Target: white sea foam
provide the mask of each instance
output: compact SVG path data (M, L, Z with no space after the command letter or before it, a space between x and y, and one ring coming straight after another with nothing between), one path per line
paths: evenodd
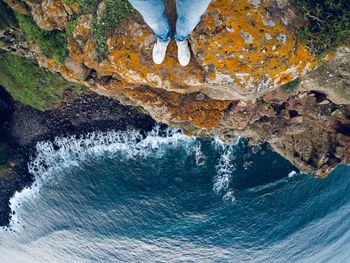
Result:
M200 142L196 142L193 147L192 150L193 153L195 157L196 164L197 166L201 166L205 164L207 158L206 157L202 151L201 148L201 144Z
M234 201L235 199L234 195L234 191L229 187L232 177L233 172L237 169L235 161L236 157L235 158L236 149L239 143L241 138L238 138L235 144L231 145L224 144L220 139L216 138L213 142L214 147L220 154L219 162L216 166L216 174L214 177L213 187L213 191L217 194L222 196L225 201Z
M197 166L205 165L206 157L202 150L201 142L194 137L187 136L177 129L169 129L165 131L161 131L157 128L143 136L140 132L134 130L123 132L119 131L95 132L82 136L58 137L52 142L48 141L38 142L36 146L36 151L28 165L29 172L34 175L35 181L31 186L24 189L20 192L16 192L10 201L11 210L15 212L12 216L10 226L12 230L20 231L21 203L39 196L42 185L49 180L51 180L52 175L71 167L79 167L79 163L87 159L109 156L118 153L123 153L123 158L135 159L136 158L144 158L150 155L160 158L171 148L180 146L184 148L189 155L193 155ZM232 178L232 174L236 168L234 160L235 145L226 145L218 139L214 139L213 145L220 155L218 163L216 166L216 175L214 176L213 189L215 193L222 196L224 200L229 200L233 201L235 199L233 190L229 186Z
M297 174L299 174L297 172L293 170L294 171L291 171L288 175L289 179L290 178L296 175Z
M50 180L54 170L57 171L66 169L75 166L79 166L79 162L83 161L87 158L95 158L122 152L126 158L143 158L151 154L157 157L161 157L167 150L166 146L175 147L181 145L181 147L191 147L196 137L190 137L183 134L180 130L174 129L169 129L165 131L160 131L157 127L145 136L139 132L134 130L125 132L118 131L98 132L94 132L83 136L57 137L53 142L49 141L38 142L36 146L36 153L28 164L28 169L30 173L34 175L35 181L31 186L24 189L20 192L16 192L10 201L10 209L15 212L12 216L10 224L10 229L20 231L21 229L20 223L21 213L20 207L22 203L29 199L35 198L39 195L41 187L46 181Z

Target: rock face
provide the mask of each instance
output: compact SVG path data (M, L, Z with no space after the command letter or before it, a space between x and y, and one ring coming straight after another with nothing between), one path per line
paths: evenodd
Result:
M325 177L338 164L342 162L346 163L350 162L350 132L349 106L331 104L323 94L315 92L304 92L292 96L282 91L280 91L272 96L268 95L257 101L256 103L247 105L241 105L241 102L233 106L229 111L225 111L222 118L216 127L202 131L204 136L221 135L224 140L228 141L242 135L250 139L252 144L264 142L268 142L273 149L289 160L300 169L306 173L312 174L319 177Z
M238 98L245 99L251 99L289 82L303 75L315 66L314 60L305 47L298 43L293 30L297 18L290 6L286 6L283 12L278 12L279 6L273 1L248 1L244 0L224 1L219 0L212 3L203 21L191 38L192 45L195 56L199 63L206 70L206 84L216 87L221 87L230 99Z
M11 9L4 3L0 1L0 14L1 18L0 25L0 54L6 52L14 53L27 58L35 59L35 54L31 51L29 46L27 42L23 38L22 34L16 27L16 19ZM22 2L16 2L12 1L6 1L13 9L22 14L26 12L25 10L29 11L23 8L27 6Z
M26 4L30 6L32 15L34 19L40 28L48 30L58 29L59 30L63 30L67 28L68 21L69 17L68 16L68 12L65 7L64 3L60 0L45 0L38 4L35 2L30 1L26 1Z
M350 47L341 47L333 54L329 55L329 61L327 61L316 70L309 74L307 79L306 77L302 84L302 89L309 91L318 91L323 93L333 102L337 104L350 104Z
M98 93L115 98L126 104L141 106L157 121L182 128L189 133L207 136L220 136L227 141L232 141L239 136L244 135L253 143L268 141L272 148L291 161L304 171L321 177L327 174L339 163L349 163L350 146L349 141L349 89L349 60L350 50L346 47L341 48L320 65L304 45L299 42L296 36L297 27L306 22L297 15L291 2L276 0L214 0L190 39L194 56L189 66L181 67L177 60L176 45L171 42L164 63L160 66L153 64L151 56L154 37L139 15L135 15L121 24L114 32L110 32L107 42L108 54L106 59L99 61L96 51L96 39L92 31L93 18L91 14L80 15L77 19L72 34L67 40L68 56L62 66L53 59L46 58L36 46L31 47L36 52L39 65L61 74L67 79L87 86ZM65 30L72 15L78 16L77 10L72 6L68 6L60 0L45 0L40 4L27 3L35 20L41 28ZM297 79L301 80L298 88L290 91L291 82ZM103 12L104 8L99 8L99 13Z

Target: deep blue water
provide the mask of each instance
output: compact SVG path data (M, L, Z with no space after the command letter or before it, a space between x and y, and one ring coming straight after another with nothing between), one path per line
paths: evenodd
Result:
M227 146L216 140L204 140L177 134L163 138L154 133L143 139L135 133L122 134L112 133L93 134L82 139L67 138L58 140L53 144L49 142L38 144L36 157L29 165L30 170L38 177L33 187L15 195L11 201L14 212L12 226L0 232L0 262L285 262L350 262L350 167L340 167L326 179L322 180L298 173L290 173L297 170L288 162L264 146L251 148L242 139L234 146Z

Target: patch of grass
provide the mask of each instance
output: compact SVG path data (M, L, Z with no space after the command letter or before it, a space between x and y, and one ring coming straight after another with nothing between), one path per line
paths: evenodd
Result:
M295 91L297 89L301 82L300 78L298 78L282 86L282 89L287 90L285 91L291 92Z
M328 52L333 50L342 45L350 43L350 0L295 0L296 5L308 20L309 22L308 26L300 29L299 32L299 37L305 44L309 46L315 55L321 56Z
M70 98L74 98L78 95L87 92L86 88L79 85L68 82L59 75L46 71L30 61L15 55L6 54L1 56L0 57L0 85L4 87L11 95L14 99L22 103L26 104L43 111L55 108L67 99L64 94L67 90L71 92Z
M66 31L66 35L67 37L72 35L77 21L77 19L74 15L74 17L72 17L68 23Z
M50 31L44 30L38 27L31 17L28 17L20 14L16 14L18 21L20 30L22 31L27 41L36 43L38 45L44 56L55 59L58 63L63 64L66 57L68 53L67 48L67 36L66 32L55 30Z
M77 5L80 9L80 14L93 14L93 18L92 31L96 39L96 50L98 61L101 61L108 56L107 40L108 36L118 25L123 19L128 18L132 14L134 10L127 0L104 0L105 8L101 13L99 18L97 20L97 10L98 6L101 1L97 0L63 0L68 5ZM47 31L39 28L33 20L32 18L17 14L16 15L20 29L23 33L27 41L36 43L46 57L55 59L58 63L63 64L68 53L67 48L67 37L72 34L76 21L76 17L72 17L65 32L57 30Z
M104 2L106 6L105 10L100 15L99 19L95 18L93 20L92 30L96 38L96 47L95 45L98 60L100 61L107 57L108 52L107 43L107 38L108 34L114 30L119 24L122 20L128 18L134 11L134 10L127 0L105 0Z
M75 5L79 7L79 10L80 14L94 14L97 10L98 5L100 1L98 0L63 0L63 2L69 6L71 6Z

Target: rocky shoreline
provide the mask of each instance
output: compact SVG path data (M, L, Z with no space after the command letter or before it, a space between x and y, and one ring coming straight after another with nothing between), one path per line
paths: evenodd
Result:
M95 94L90 94L84 95L69 103L67 103L56 109L49 111L41 112L31 107L14 101L2 87L0 93L0 110L1 140L7 142L10 159L9 161L12 165L7 172L1 175L0 180L0 226L8 225L10 218L10 212L9 201L15 192L19 191L33 182L33 176L27 172L27 165L30 155L34 153L34 147L38 141L51 140L58 136L79 135L95 131L120 130L134 129L146 132L151 130L157 124L152 118L134 108L122 105L115 100Z
M121 6L115 1L98 0L92 7L86 1L74 0L68 4L62 0L46 0L34 1L4 0L12 8L2 7L4 22L0 24L0 56L3 52L3 84L16 100L40 110L55 109L51 111L40 112L28 106L12 103L12 116L8 121L6 133L13 145L27 150L39 140L51 139L58 135L82 133L95 130L137 128L143 130L151 129L156 122L183 129L186 133L206 137L219 137L228 144L242 135L252 144L268 143L272 149L291 162L302 172L321 178L327 176L337 165L350 163L350 95L349 90L350 48L347 40L348 24L344 23L340 31L341 16L349 17L347 3L342 3L344 8L334 9L332 2L316 1L322 8L324 24L332 24L335 30L314 32L309 30L315 27L311 14L315 6L310 6L302 12L297 4L305 1L290 1L214 0L190 39L193 57L189 67L180 67L177 62L176 45L171 42L166 60L161 66L154 65L150 59L154 36L141 17L126 5ZM23 57L30 58L49 71L39 72L33 70L36 65L23 62ZM48 72L60 74L69 84L59 81L60 85L54 84ZM169 17L174 20L175 8L173 0L167 0ZM75 93L71 101L56 109L57 104L65 100L65 92ZM318 39L317 46L303 40L302 31L313 40ZM86 90L83 86L98 94L83 95ZM134 109L142 109L150 118ZM123 18L116 22L117 13ZM324 38L331 42L324 46ZM36 77L26 79L23 75ZM334 14L330 19L330 9ZM21 65L24 71L17 69Z

